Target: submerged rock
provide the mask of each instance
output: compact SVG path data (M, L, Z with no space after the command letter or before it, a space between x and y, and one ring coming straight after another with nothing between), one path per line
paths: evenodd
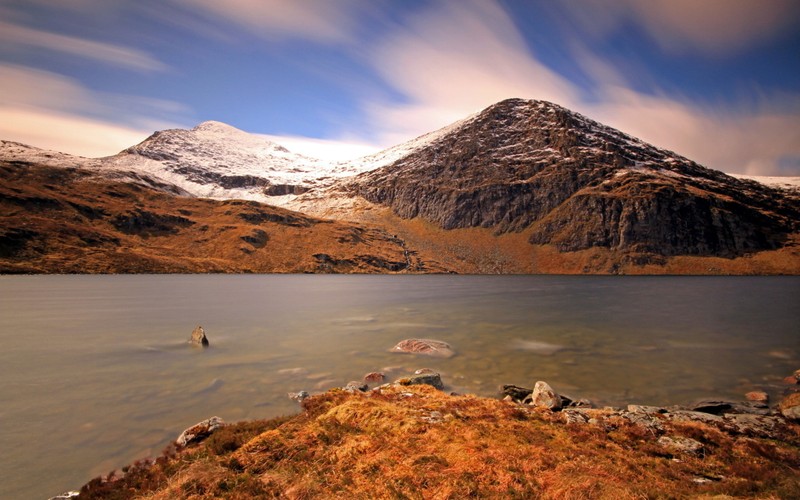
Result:
M762 391L752 391L745 394L745 398L749 401L765 404L769 403L769 396L766 392Z
M447 358L451 357L455 354L450 345L442 341L430 339L407 339L400 342L391 349L391 352L421 354L438 357L443 357Z
M193 331L191 335L190 342L193 344L204 347L209 347L209 342L204 331L203 327L198 325Z
M216 430L224 425L224 421L220 418L215 416L198 423L183 431L180 436L176 439L176 444L180 446L184 447L191 443L202 441L209 436Z

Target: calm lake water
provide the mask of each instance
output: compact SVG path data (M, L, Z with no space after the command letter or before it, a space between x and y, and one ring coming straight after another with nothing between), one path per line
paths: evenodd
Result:
M502 383L531 386L538 380L547 380L557 391L605 405L642 404L678 404L709 396L738 399L747 391L763 387L777 397L780 379L800 367L800 277L632 277L468 276L170 275L158 276L2 276L0 284L0 499L45 499L140 458L156 455L185 428L214 414L228 421L269 417L297 412L298 406L287 398L287 391L319 391L361 379L368 371L387 370L393 378L426 366L440 371L449 390L494 396ZM452 344L458 355L447 360L387 352L396 342L410 337L440 339ZM186 341L197 324L203 325L212 345L207 349L192 348Z

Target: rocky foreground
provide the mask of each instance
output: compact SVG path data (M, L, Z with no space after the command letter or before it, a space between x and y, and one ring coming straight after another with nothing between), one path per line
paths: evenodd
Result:
M504 400L445 393L440 375L426 371L370 390L361 382L302 399L303 412L295 416L225 425L217 416L190 428L160 458L144 460L86 484L81 490L56 498L263 498L614 498L800 498L800 373L798 369L781 404L770 408L761 394L753 393L742 403L705 401L688 408L629 405L625 408L592 408L590 403L556 394L544 381L531 389L504 385Z

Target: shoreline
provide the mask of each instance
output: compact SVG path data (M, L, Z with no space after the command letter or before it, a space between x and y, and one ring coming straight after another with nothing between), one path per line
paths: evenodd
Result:
M51 500L70 498L116 498L123 492L157 498L205 498L279 495L295 499L348 493L358 497L388 496L456 497L471 492L484 496L515 494L549 497L566 494L558 466L569 463L581 470L580 477L597 468L604 470L588 487L603 497L632 498L649 492L653 481L677 495L732 494L739 496L774 494L785 499L800 491L800 369L788 378L796 380L781 403L707 401L698 407L664 407L630 404L623 408L591 408L586 400L561 399L562 404L552 405L561 396L537 383L531 395L518 386L504 386L505 399L445 393L439 373L427 371L370 389L360 382L301 399L302 412L288 417L224 424L216 417L192 426L158 458L141 460L117 472L91 480L78 492L67 492ZM508 472L497 454L535 460L516 439L521 432L532 445L547 441L535 459L558 484ZM450 483L463 476L463 471L447 480L448 475L464 467L475 475L478 464L486 477L507 476L510 486L501 492L490 482L471 475L474 484L465 490ZM756 480L754 472L764 475L764 466L781 472L782 478ZM624 478L632 467L640 473L622 482L610 479L609 472ZM430 470L439 469L437 479L418 477L416 473ZM373 452L382 458L371 468L358 465L370 461ZM402 475L399 486L385 481L387 476ZM395 465L385 461L387 453L399 460ZM320 474L338 480L314 480ZM749 456L747 467L735 466ZM478 454L485 462L471 460Z

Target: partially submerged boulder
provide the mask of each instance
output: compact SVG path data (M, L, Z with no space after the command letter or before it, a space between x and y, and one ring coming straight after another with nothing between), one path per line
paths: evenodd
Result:
M209 342L204 331L203 327L198 325L193 331L191 335L190 341L192 344L204 347L209 347Z
M451 357L455 354L450 345L442 341L430 339L407 339L400 342L391 349L391 352L420 354L438 357L442 357L447 358Z
M184 430L176 440L176 444L182 447L186 446L189 444L202 441L209 436L216 430L224 425L224 421L219 417L215 416L200 422Z

